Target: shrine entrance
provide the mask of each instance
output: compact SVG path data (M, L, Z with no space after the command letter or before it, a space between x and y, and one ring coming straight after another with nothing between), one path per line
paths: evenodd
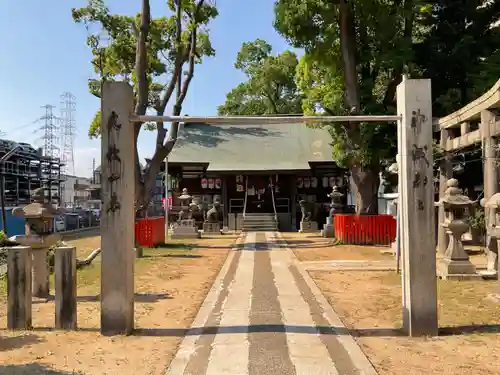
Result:
M271 183L271 175L255 175L253 176L246 176L246 204L245 213L271 213L275 214L275 191L273 191L274 187Z
M101 122L102 126L101 145L102 194L103 206L101 225L101 333L132 333L134 326L134 274L135 254L134 227L135 211L134 207L136 179L134 166L136 162L136 148L135 123L154 122L169 122L207 124L254 125L279 124L283 126L303 126L314 123L340 123L345 127L351 127L355 123L375 123L386 122L397 123L399 164L398 168L399 186L400 232L402 247L402 313L403 329L409 336L434 336L438 334L435 231L434 222L435 218L433 172L433 142L431 82L427 79L409 79L405 76L397 88L397 115L304 116L213 116L162 116L134 115L134 89L125 82L104 82L101 99ZM266 198L252 195L252 209L266 210ZM302 139L305 148L312 148L308 139ZM286 149L282 156L286 159Z

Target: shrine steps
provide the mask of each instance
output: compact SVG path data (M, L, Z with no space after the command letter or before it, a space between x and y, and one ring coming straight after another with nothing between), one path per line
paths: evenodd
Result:
M243 218L242 227L242 232L261 231L278 231L278 221L275 219L274 214L258 213L260 214L248 214Z

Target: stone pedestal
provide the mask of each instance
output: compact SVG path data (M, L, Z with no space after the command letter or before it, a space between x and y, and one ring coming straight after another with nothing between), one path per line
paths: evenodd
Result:
M335 237L334 222L333 218L329 217L327 218L327 222L323 227L322 233L321 233L323 237L328 238L333 238Z
M206 233L220 233L221 229L220 227L220 223L214 223L206 222L204 223L203 224L203 232Z
M76 263L76 247L57 247L55 253L55 265L54 269L55 277L55 327L59 329L76 330L77 326L77 286Z
M482 276L476 273L476 267L468 260L453 260L444 258L439 260L437 268L437 272L439 277L443 279L450 280L465 280L477 278Z
M184 220L179 220L177 224L173 229L171 239L193 238L201 238L201 234L195 225L195 221L192 219L188 219Z
M32 310L31 287L31 265L32 261L31 254L31 248L27 246L18 246L9 248L7 262L7 303L8 307L7 318L7 325L8 329L12 329L27 330L31 328L32 324Z
M300 228L299 232L302 233L314 233L318 231L318 227L317 222L311 221L301 221L300 224Z
M32 248L32 277L31 279L32 283L31 292L33 297L42 298L47 298L50 296L49 281L50 272L49 271L49 267L47 259L48 250L58 242L60 236L53 234L46 235L28 234L26 235L17 235L10 238L12 240L24 246L28 246Z

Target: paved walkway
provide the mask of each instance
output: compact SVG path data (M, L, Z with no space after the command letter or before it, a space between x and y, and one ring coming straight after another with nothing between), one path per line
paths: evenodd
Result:
M356 374L375 375L375 371L307 273L294 265L295 256L287 247L280 234L273 232L252 232L241 235L234 251L229 256L190 329L165 375L352 375Z

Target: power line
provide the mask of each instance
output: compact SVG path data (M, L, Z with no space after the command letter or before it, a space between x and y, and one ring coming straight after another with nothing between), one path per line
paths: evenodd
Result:
M60 154L62 165L62 173L67 175L69 171L73 175L75 174L74 159L74 142L76 131L76 121L75 117L76 107L75 96L68 92L66 92L61 95L61 116L60 137L61 141L60 146Z
M41 107L45 109L45 115L39 119L44 121L44 123L38 130L43 131L43 136L38 139L43 140L43 152L44 156L51 158L57 158L59 155L59 147L57 146L57 142L58 138L57 133L59 128L56 124L57 117L53 115L54 106L48 104Z

